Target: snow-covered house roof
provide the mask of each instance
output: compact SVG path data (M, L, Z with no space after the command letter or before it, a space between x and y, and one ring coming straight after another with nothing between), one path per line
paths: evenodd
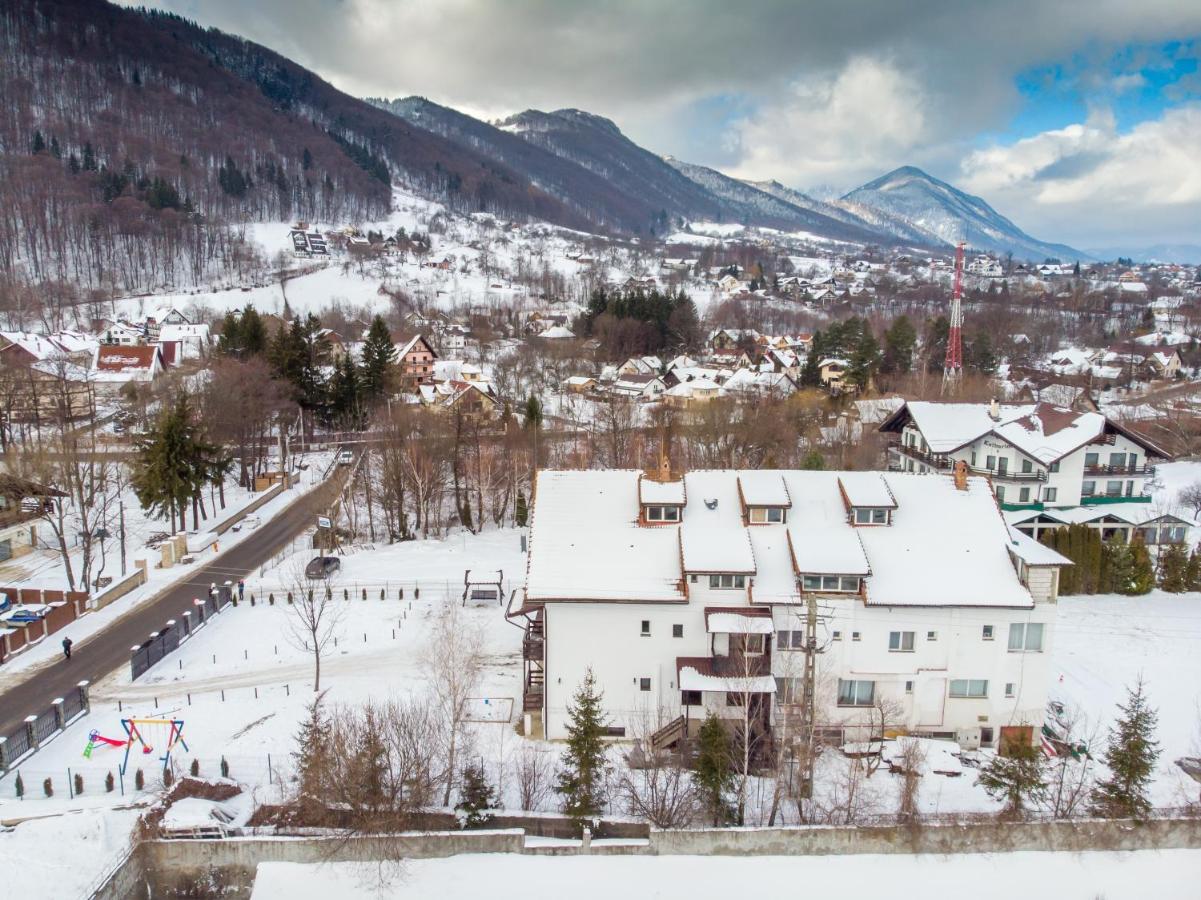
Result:
M131 346L109 345L99 345L94 353L91 369L91 377L98 382L110 382L121 383L135 381L150 382L163 371L163 358L160 348L156 345Z
M639 507L655 484L635 470L545 471L537 473L526 591L526 602L580 601L689 602L690 574L729 573L747 575L751 606L801 602L800 580L804 574L863 576L863 602L875 606L981 606L1029 608L1034 601L1018 577L1010 552L1014 542L985 478L968 477L966 490L957 490L952 479L911 473L713 470L690 472L683 477L684 502L680 524L640 526ZM770 491L770 479L777 479L792 503L785 523L746 524L738 487L758 480L752 491ZM849 482L855 495L880 502L886 494L895 503L890 524L856 528L850 520L843 491ZM882 482L877 493L869 478Z
M574 333L565 326L557 325L548 328L538 334L538 337L544 339L571 339L575 337Z
M844 472L838 479L847 502L851 507L886 508L896 508L896 502L881 474L877 472L865 471Z

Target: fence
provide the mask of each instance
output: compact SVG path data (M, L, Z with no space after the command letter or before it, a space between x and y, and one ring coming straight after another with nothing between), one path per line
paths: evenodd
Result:
M56 699L50 708L27 717L19 728L6 736L0 736L0 773L7 773L20 761L37 750L45 743L90 710L90 705L87 681L82 681L65 697Z
M205 598L195 600L193 609L183 612L181 618L169 620L163 628L142 644L132 649L130 658L131 678L135 680L155 664L175 650L194 633L232 601L232 590L230 585L226 584L218 587Z

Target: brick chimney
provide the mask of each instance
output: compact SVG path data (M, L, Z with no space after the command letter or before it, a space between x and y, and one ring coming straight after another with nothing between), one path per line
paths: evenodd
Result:
M958 460L954 463L953 470L953 477L955 486L958 490L965 491L967 490L968 463L963 460Z

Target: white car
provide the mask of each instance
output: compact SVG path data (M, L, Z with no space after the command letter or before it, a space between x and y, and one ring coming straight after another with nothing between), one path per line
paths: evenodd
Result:
M354 456L352 451L347 449L339 451L337 458L337 463L339 466L350 465L354 462Z

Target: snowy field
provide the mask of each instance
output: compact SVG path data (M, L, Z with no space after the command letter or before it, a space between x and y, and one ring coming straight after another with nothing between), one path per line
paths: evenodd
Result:
M1054 897L1058 900L1115 900L1154 897L1158 900L1183 900L1197 898L1197 874L1201 869L1201 850L1166 850L1129 852L971 854L946 856L884 855L773 857L618 856L544 857L513 855L467 855L447 859L411 861L396 876L381 883L380 868L370 864L337 863L318 866L286 863L261 863L252 895L253 900L374 900L378 898L439 898L443 900L515 900L569 896L576 900L608 900L622 896L647 900L702 900L740 896L766 888L769 893L801 885L806 895L828 894L849 900L877 900L904 885L920 886L920 896L926 900L1010 900L1016 896ZM898 896L915 896L902 888Z

